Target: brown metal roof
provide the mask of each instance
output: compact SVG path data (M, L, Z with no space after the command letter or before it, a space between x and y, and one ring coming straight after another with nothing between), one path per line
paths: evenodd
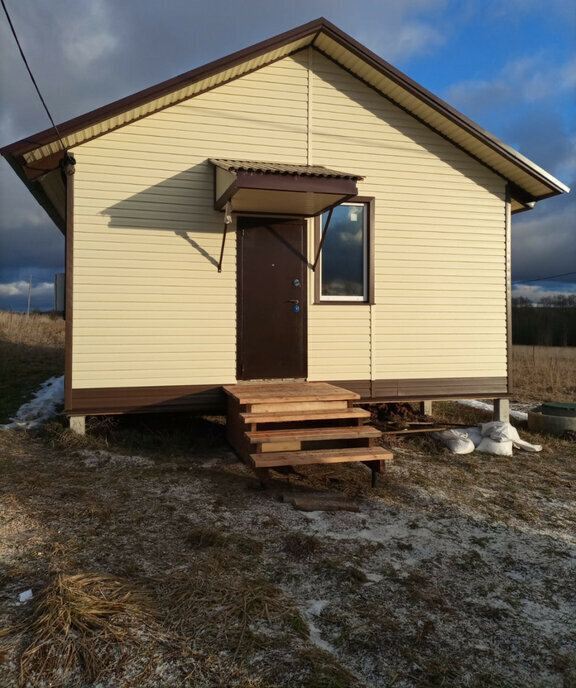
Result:
M343 179L351 179L357 181L364 179L364 177L360 175L332 170L320 165L304 165L260 162L240 160L220 159L210 159L211 163L220 168L230 172L237 172L241 171L280 175L291 175Z

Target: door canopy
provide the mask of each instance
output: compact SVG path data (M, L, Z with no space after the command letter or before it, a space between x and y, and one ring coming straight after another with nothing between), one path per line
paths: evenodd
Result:
M222 211L229 202L231 211L261 214L277 214L304 217L317 216L329 209L358 195L356 182L362 180L362 176L333 170L317 165L302 165L255 162L223 159L211 159L215 172L215 208Z

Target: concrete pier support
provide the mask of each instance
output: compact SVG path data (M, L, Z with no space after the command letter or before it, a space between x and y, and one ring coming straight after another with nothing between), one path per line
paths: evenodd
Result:
M493 399L493 420L503 422L509 422L510 418L510 405L508 399Z
M429 401L421 401L420 404L420 412L424 415L431 416L432 414L432 401L428 400Z
M74 432L80 435L85 435L86 429L86 416L70 416L69 421L70 429Z

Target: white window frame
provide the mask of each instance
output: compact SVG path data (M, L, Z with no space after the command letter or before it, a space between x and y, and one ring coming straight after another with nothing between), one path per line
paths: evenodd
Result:
M340 302L363 303L367 303L369 299L368 288L369 275L368 254L370 210L370 203L361 201L352 201L343 203L338 206L359 207L363 208L363 221L362 226L363 248L363 295L326 295L322 293L323 285L322 273L323 261L323 253L321 253L319 264L319 298L321 302L331 302L335 301ZM321 233L323 228L323 221L324 212L320 217L320 227ZM328 228L328 235L330 232L330 225Z

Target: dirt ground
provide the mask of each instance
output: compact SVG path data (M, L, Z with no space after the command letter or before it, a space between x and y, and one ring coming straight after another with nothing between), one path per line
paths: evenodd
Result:
M455 456L425 437L394 438L389 442L396 459L374 490L364 465L337 465L301 468L301 475L277 475L265 491L224 443L221 418L183 422L179 430L193 449L127 451L103 432L95 439L76 439L55 423L42 434L0 431L0 628L4 628L0 672L1 688L56 686L91 688L164 687L422 688L432 686L486 688L568 688L576 685L576 511L574 503L576 444L519 431L526 440L544 445L543 453L502 458L477 454ZM359 512L300 512L281 498L288 491L341 492L358 502ZM19 603L19 593L32 590L32 600ZM197 441L199 433L211 440L203 445ZM147 425L152 438L160 431Z

